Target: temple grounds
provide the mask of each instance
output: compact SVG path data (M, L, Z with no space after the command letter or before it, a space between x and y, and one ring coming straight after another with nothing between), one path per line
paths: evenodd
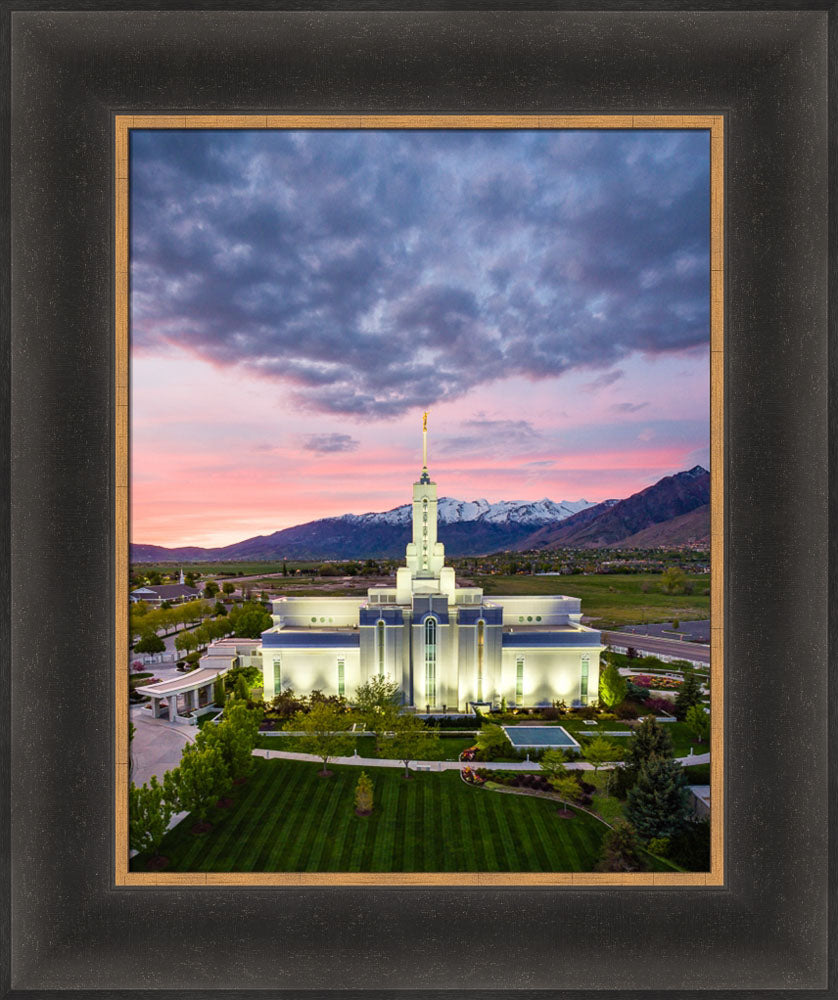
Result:
M211 813L212 831L193 835L190 817L177 825L164 839L160 853L169 859L168 871L267 872L386 872L475 871L570 872L593 871L607 827L593 817L575 809L573 818L561 819L554 801L520 795L501 794L465 785L456 770L437 773L420 772L405 781L400 770L380 769L370 772L374 782L375 807L371 816L359 817L354 810L354 790L361 768L334 765L332 778L318 777L318 764L256 759L253 775L233 793L234 805ZM145 859L140 855L131 861L132 870L145 871ZM674 870L672 865L651 859L652 870Z

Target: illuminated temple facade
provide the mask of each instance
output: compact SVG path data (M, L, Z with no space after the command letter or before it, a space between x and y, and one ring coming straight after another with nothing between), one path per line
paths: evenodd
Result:
M375 675L385 675L398 683L405 703L421 711L463 711L473 703L498 705L504 698L509 707L547 705L556 700L582 706L597 698L601 644L600 632L582 625L580 599L563 596L517 596L485 598L482 589L457 586L453 568L445 565L444 547L437 537L437 487L427 469L427 417L423 425L423 467L413 487L412 537L406 548L405 565L397 570L394 586L369 589L366 597L280 597L272 603L273 626L261 635L261 650L265 700L288 687L301 694L317 689L352 700L358 687Z

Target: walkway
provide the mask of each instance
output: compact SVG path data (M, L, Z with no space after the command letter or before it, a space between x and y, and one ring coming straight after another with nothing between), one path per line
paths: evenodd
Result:
M131 780L138 786L146 783L153 774L162 782L165 771L174 769L180 762L183 746L190 742L194 742L194 736L198 729L181 724L173 724L163 719L153 719L150 711L142 707L131 709L130 719L135 725L136 731L131 744L131 755L132 759Z
M465 766L476 768L484 767L496 770L537 771L541 769L537 762L523 762L511 763L491 762L487 763L464 761L411 761L410 770L426 769L434 771L458 770ZM377 767L404 768L404 761L356 756L330 758L329 764L368 767ZM321 758L308 754L258 748L253 751L253 755L271 759L282 759L313 762L321 762ZM710 762L710 752L699 755L692 755L676 759L685 766ZM567 769L593 770L593 765L584 761L566 763ZM607 765L601 769L608 769Z

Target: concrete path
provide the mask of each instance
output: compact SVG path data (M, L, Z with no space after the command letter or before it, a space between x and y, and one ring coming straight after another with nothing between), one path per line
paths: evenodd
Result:
M420 770L427 769L433 771L458 770L465 766L487 768L498 770L539 771L541 766L536 762L524 762L510 763L492 762L488 763L461 761L415 761L410 764L410 770ZM368 767L391 767L404 768L403 762L397 760L349 756L330 759L329 764ZM283 759L301 761L320 762L320 758L308 754L259 748L254 750L252 754L269 759ZM707 763L710 759L710 753L699 755L692 755L677 759L684 765ZM567 769L593 770L593 765L584 761L566 763Z
M161 782L165 771L171 770L179 764L184 745L189 742L194 742L194 737L197 727L175 724L162 719L153 719L150 711L140 707L131 709L130 718L136 728L135 736L131 743L132 764L131 779L136 785L146 784L152 775L156 775Z

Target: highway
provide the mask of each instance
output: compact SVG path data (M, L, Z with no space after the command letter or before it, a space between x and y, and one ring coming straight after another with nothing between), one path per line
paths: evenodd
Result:
M672 639L668 639L632 633L604 631L601 633L603 643L615 646L631 646L640 654L663 655L679 658L694 660L695 662L710 665L710 649L708 645Z

